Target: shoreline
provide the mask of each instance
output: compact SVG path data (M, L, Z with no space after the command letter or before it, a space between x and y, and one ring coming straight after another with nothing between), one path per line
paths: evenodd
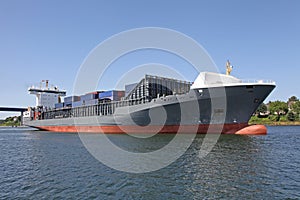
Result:
M258 123L252 122L248 124L250 125L259 125L274 126L300 126L300 121L295 121L297 122L272 122L262 123L256 122Z
M5 127L8 128L6 127L17 128L21 128L28 127L30 126L21 125L23 126L19 125L21 126L14 126L4 125L0 125L0 129L1 127Z

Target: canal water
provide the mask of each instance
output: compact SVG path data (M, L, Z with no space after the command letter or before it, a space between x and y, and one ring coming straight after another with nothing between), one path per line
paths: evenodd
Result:
M35 131L24 128L0 128L0 199L108 199L300 199L300 126L295 126L268 127L270 133L266 136L250 136L222 135L213 149L206 157L200 159L198 155L204 136L198 135L188 150L177 160L170 165L157 171L146 173L129 173L115 170L108 167L97 160L87 151L77 134ZM109 138L116 144L127 146L133 146L141 151L147 152L151 146L158 146L167 144L174 136L170 135L160 135L139 145L139 140L129 140L123 135L110 135Z

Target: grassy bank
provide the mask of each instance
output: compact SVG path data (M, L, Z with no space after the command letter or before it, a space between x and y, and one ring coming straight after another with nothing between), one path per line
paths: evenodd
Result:
M300 121L299 120L295 121L291 121L287 120L287 118L283 116L279 120L277 119L273 116L265 118L260 118L256 116L252 116L250 120L249 119L249 123L250 125L259 124L263 125L278 126L287 126L296 125L300 125Z

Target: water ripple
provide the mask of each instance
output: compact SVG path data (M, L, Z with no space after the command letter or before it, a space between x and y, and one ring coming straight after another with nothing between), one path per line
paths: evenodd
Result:
M40 132L23 129L0 129L0 145L1 151L0 160L0 199L124 199L300 199L300 162L299 158L300 152L300 127L269 127L270 135L249 137L245 136L225 135L220 137L212 152L202 159L198 158L198 154L204 136L198 136L185 154L170 166L155 172L140 174L130 174L113 170L100 163L91 156L84 147L76 134ZM111 136L116 144L124 145L122 148L130 148L134 151L144 147L144 152L158 148L169 142L172 136L159 136L152 140L147 141L147 146L143 143L131 145L131 141L135 143L140 141L124 140L123 136Z

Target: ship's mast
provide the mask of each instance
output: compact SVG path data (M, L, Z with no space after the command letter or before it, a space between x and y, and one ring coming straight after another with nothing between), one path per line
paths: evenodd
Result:
M42 83L45 82L46 83L45 88L48 88L49 90L48 83L49 85L49 80L42 80L41 84Z
M226 75L230 75L233 68L233 65L232 67L229 61L230 60L227 60L226 65Z

